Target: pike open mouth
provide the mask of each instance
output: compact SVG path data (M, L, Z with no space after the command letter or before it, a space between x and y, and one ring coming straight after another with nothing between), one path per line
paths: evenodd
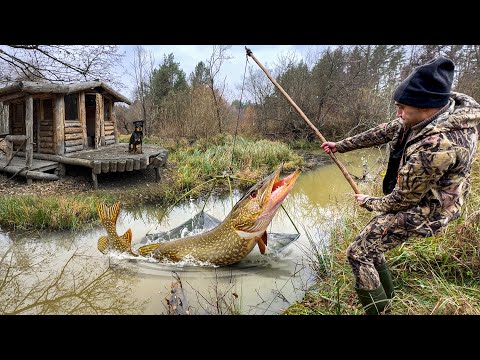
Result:
M292 188L297 179L301 173L301 170L297 170L292 173L286 177L278 181L273 184L270 196L270 201L277 203L283 200Z

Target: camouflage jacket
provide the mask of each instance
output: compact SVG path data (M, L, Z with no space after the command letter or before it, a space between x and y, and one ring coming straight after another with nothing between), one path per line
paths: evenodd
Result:
M380 197L367 197L363 205L366 209L384 212L412 211L424 216L431 222L436 222L436 229L444 226L451 220L460 216L461 207L470 190L470 174L473 161L476 153L478 140L478 131L477 127L480 123L480 106L474 99L467 95L454 92L444 111L424 125L418 124L411 129L416 129L413 136L407 140L400 164L396 186L390 194ZM391 141L395 143L399 142L399 138L405 133L405 128L402 118L397 118L388 123L384 123L355 136L347 138L336 143L337 151L341 153L357 149L383 144Z

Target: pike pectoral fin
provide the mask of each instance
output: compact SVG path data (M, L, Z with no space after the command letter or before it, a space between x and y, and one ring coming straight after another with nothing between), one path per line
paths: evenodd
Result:
M258 241L257 243L261 254L264 254L266 249L267 241L267 235L266 231L265 231L262 236Z
M97 245L98 250L104 254L105 254L108 252L109 246L109 240L107 236L103 236L99 238Z
M146 256L147 255L156 249L160 244L156 243L152 244L151 244L143 246L138 249L138 253L142 256Z
M125 250L127 251L131 250L132 233L131 229L128 229L125 233L121 238L122 242L124 243L126 247L129 247Z

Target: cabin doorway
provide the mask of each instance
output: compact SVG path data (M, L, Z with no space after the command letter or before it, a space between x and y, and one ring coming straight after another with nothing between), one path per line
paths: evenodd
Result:
M96 106L96 96L91 94L85 94L86 117L87 141L88 148L95 148L95 128L96 128L95 124Z

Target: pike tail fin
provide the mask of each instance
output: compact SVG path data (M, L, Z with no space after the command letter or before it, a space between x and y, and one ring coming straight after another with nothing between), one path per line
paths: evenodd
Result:
M123 252L128 252L132 253L131 249L132 235L131 229L128 229L122 236L118 236L116 230L116 226L120 210L120 203L118 200L116 203L109 207L103 203L97 202L97 211L100 219L109 236L102 236L98 241L97 247L102 253L106 253L110 249L117 250Z
M99 217L101 221L104 225L108 222L111 222L112 224L116 224L118 217L120 209L120 202L118 201L110 207L108 207L103 203L98 202L97 205L97 210Z

